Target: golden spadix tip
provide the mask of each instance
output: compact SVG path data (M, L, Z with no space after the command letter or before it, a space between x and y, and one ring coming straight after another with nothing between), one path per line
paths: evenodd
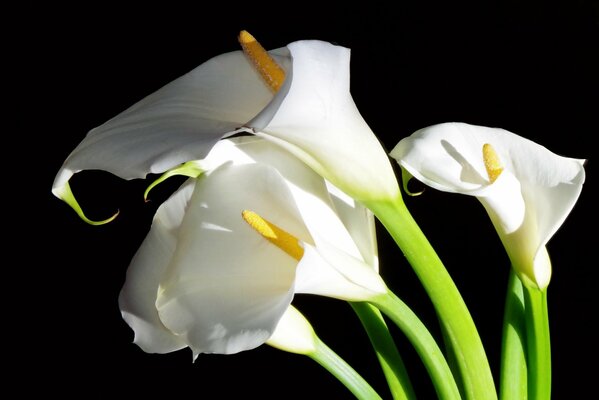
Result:
M483 145L483 159L484 163L489 179L491 183L495 182L495 181L503 171L503 167L501 163L500 159L498 155L494 149L491 144L487 143Z
M254 37L249 32L242 30L238 36L238 40L244 52L254 67L259 73L264 81L275 94L278 91L282 85L285 79L285 72Z
M248 31L244 30L242 30L239 35L239 42L242 44L247 44L251 42L255 42L256 40L253 35L251 35Z
M298 261L303 257L304 251L298 238L280 228L276 225L264 219L258 214L252 211L244 210L242 213L242 218L257 232L266 239L278 247L292 257Z

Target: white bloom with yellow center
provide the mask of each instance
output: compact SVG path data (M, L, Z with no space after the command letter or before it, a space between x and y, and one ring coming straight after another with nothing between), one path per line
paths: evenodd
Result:
M401 140L392 151L390 155L397 160L401 167L411 175L427 185L439 190L476 196L486 209L504 245L515 270L525 284L543 289L548 286L551 275L551 265L545 246L562 224L574 206L581 192L585 177L584 160L559 156L538 144L505 130L459 123L443 123L422 129Z
M233 353L254 348L270 339L275 346L293 351L308 351L313 333L309 327L295 328L302 320L290 306L295 293L308 293L361 302L386 292L386 287L377 272L378 268L373 216L368 210L341 193L294 156L265 140L254 136L221 140L201 163L207 170L197 179L190 179L158 209L150 231L131 263L119 301L123 316L135 332L135 341L144 351L163 353L190 346L196 356L200 353Z

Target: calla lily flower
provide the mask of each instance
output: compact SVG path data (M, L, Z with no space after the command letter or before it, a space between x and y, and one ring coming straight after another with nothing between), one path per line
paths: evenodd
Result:
M119 300L123 317L135 332L135 341L145 352L166 353L190 346L195 356L201 353L233 353L254 348L271 339L276 347L296 352L309 351L313 341L311 328L297 328L303 321L290 306L295 293L309 293L353 301L364 301L388 291L378 273L373 215L328 183L302 162L280 147L260 138L250 136L221 140L201 163L205 170L199 179L191 178L157 210L150 231L131 263Z
M551 265L546 248L547 243L562 224L574 206L581 192L585 177L584 160L559 156L540 145L503 129L476 126L463 123L443 123L419 130L399 142L390 154L407 173L429 186L442 191L465 194L477 197L486 209L501 239L516 272L527 286L544 289L549 285L551 274Z
M72 175L82 170L97 169L106 171L125 179L143 178L149 173L161 173L187 161L203 159L218 140L242 132L259 135L284 147L342 190L359 200L395 197L399 192L394 174L387 156L380 143L361 116L349 92L349 72L350 50L321 41L296 41L267 55L282 69L283 79L274 94L255 66L256 62L241 51L235 51L214 57L193 70L156 91L105 123L91 130L84 139L70 154L57 174L52 192L77 210L77 206L68 184ZM255 40L250 34L242 35L245 42Z

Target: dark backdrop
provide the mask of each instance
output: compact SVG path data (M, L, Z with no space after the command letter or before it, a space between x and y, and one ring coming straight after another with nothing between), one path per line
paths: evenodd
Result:
M214 398L258 397L266 399L293 398L352 398L347 390L312 360L265 347L235 355L202 355L192 364L189 350L163 355L145 354L132 343L132 333L121 318L116 300L129 262L147 232L155 209L180 182L176 179L155 190L153 203L143 203L144 181L124 181L102 172L84 172L72 180L90 217L100 218L119 208L122 213L114 223L99 227L88 226L50 193L52 181L63 160L90 130L150 93L213 56L239 48L235 38L241 29L247 29L268 49L302 39L321 39L352 48L351 90L360 111L388 150L416 129L435 123L455 121L505 128L535 141L562 155L587 159L587 180L578 204L548 245L554 268L549 294L554 374L554 399L583 397L595 387L597 330L593 326L596 317L597 239L595 154L599 84L599 21L597 4L589 1L512 1L472 5L450 2L442 6L430 2L398 1L391 7L369 2L354 6L280 4L278 14L270 4L199 6L144 6L132 11L100 3L87 7L40 9L33 6L22 13L23 22L15 32L18 92L13 99L21 109L17 117L23 147L31 150L22 161L34 169L24 185L33 191L28 234L18 235L14 245L24 246L14 269L26 274L5 284L16 290L14 310L19 318L9 325L19 358L13 371L29 378L21 393L45 393L67 398ZM452 274L478 326L494 371L498 369L503 303L509 262L481 205L473 198L427 190L423 196L405 199L414 216ZM312 322L318 334L388 398L387 390L367 340L349 306L337 300L298 295L295 303ZM382 229L379 233L381 272L391 288L435 330L436 320L426 297L400 252ZM426 374L410 345L396 332L399 344L421 399L435 398Z

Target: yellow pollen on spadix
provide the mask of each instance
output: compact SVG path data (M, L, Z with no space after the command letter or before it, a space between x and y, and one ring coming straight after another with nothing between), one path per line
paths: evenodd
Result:
M483 159L485 167L491 183L494 183L495 181L503 171L504 169L501 163L499 156L491 145L487 143L483 145Z
M304 250L301 246L298 238L280 228L274 224L264 219L258 214L252 211L244 210L242 214L243 219L256 231L266 239L278 247L292 257L298 261L303 257Z
M282 85L285 79L285 72L254 37L249 33L244 30L240 32L238 39L243 51L271 90L276 93Z

